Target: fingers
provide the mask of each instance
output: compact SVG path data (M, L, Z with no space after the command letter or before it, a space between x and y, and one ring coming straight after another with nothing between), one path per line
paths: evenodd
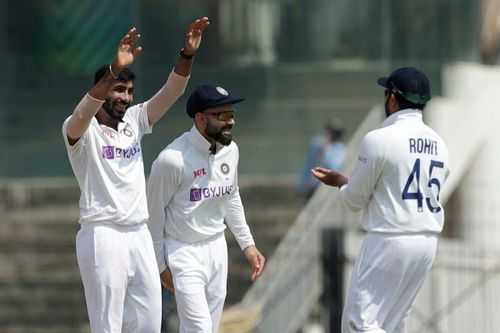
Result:
M128 44L131 46L132 46L142 37L140 36L142 35L138 34L134 36L129 38Z
M137 33L137 29L133 26L124 37L120 41L117 48L116 56L114 61L115 65L121 69L130 66L137 58L143 49L139 46L134 49L134 46L141 37L141 35Z
M250 274L250 279L253 283L259 275L262 270L260 265L252 263L252 270Z
M200 29L194 29L190 31L189 31L186 36L186 37L191 38L191 37L198 38L202 35L202 33Z
M311 170L314 173L315 172L319 174L327 174L331 172L331 170L326 168L320 167L316 167Z
M263 271L265 263L265 258L259 252L258 259L258 263L254 268L253 273L251 279L252 282L256 280L261 274Z
M136 59L138 57L142 50L142 47L137 47L133 52L133 58Z
M189 26L187 30L186 37L189 38L193 38L191 37L197 38L201 37L202 33L202 32L210 23L207 17L203 17L192 22Z
M249 260L252 267L252 270L250 274L250 280L253 282L260 276L264 268L265 263L265 259L263 255L258 252L257 253L257 254L251 257Z
M123 51L127 52L131 50L131 49L137 41L141 38L141 34L136 34L137 31L135 27L134 27L129 30L129 32L120 40L119 45L119 51Z
M175 292L174 287L172 281L168 282L170 283L165 283L164 286L166 289L173 293Z
M320 180L326 176L326 175L330 174L330 170L325 168L317 167L312 169L311 170L312 174L318 179Z
M197 30L201 31L200 32L207 27L210 23L208 17L203 17L201 18L196 20L191 23L188 29L188 31Z
M170 271L167 267L161 274L160 272L160 277L161 283L163 286L164 287L171 292L174 292L174 288L172 276Z
M162 286L168 290L169 291L173 293L175 292L173 285L171 284L166 283L162 282Z
M135 27L132 27L124 37L120 40L120 44L128 44L132 42L134 43L141 37L140 34L136 34L137 30Z
M162 280L161 281L162 286L170 291L171 291L170 288L169 284L166 282Z

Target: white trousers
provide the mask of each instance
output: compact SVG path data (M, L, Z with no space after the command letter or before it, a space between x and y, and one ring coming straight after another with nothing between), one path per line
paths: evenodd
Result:
M122 226L114 224L90 223L82 225L76 239L77 258L84 288L91 329L93 333L110 332L159 333L161 324L161 286L151 236L146 224L130 226Z
M353 269L345 303L342 321L342 333L364 332L377 333L402 333L413 303L432 265L437 250L438 238L437 234L385 234L369 233L364 240Z
M223 233L208 240L191 244L182 242L168 237L166 243L168 254L168 263L173 278L177 308L180 324L180 333L215 333L219 325L227 290L227 269L228 265L227 246L224 234Z

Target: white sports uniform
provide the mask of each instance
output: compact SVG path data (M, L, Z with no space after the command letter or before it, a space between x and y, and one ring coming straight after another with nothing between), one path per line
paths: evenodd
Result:
M79 206L81 228L76 237L77 258L83 283L92 332L159 332L161 323L161 287L150 233L146 224L148 217L141 140L144 134L151 133L153 127L149 124L147 110L149 104L147 102L130 107L126 112L123 119L118 125L118 130L99 124L95 116L91 121L89 128L81 138L72 146L68 142L66 127L71 116L67 118L63 125L63 135L70 162L81 191ZM163 101L172 104L184 91L188 78L179 75L172 71L164 87L158 92L163 95ZM94 99L87 94L78 105L99 109L103 102Z
M360 145L357 165L348 183L340 188L341 196L347 207L355 212L364 208L363 228L368 232L356 261L346 298L342 323L342 332L377 332L398 333L402 332L413 302L431 267L436 253L438 235L443 229L444 211L439 201L439 192L449 172L449 160L447 147L442 139L430 128L423 123L421 110L407 109L394 113L383 122L380 128L367 134Z
M237 146L234 142L227 146L218 145L216 154L210 154L210 144L193 125L191 131L185 133L175 140L163 150L153 164L147 190L150 218L148 223L153 239L159 271L162 272L168 266L172 274L179 317L181 333L196 332L210 333L216 332L220 319L226 294L227 266L227 249L224 233L226 220L239 245L242 249L255 244L247 224L239 192L237 172L239 154Z

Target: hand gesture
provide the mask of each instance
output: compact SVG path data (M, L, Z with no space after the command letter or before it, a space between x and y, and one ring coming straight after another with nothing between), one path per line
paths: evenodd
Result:
M343 175L337 171L319 167L316 167L311 170L312 173L318 180L327 185L339 187L339 188L348 182L348 178Z
M253 245L244 249L244 253L252 268L252 270L250 276L251 281L253 282L259 277L262 272L264 267L265 260L264 256L258 251L258 249Z
M174 292L174 288L173 281L170 269L167 267L164 271L160 273L160 279L163 286L171 292Z
M115 59L113 63L113 67L114 65L116 70L115 74L117 74L123 69L130 66L135 60L143 49L140 46L134 49L133 50L134 44L141 38L141 34L137 34L136 28L132 27L124 37L119 42L117 50Z
M203 17L196 20L191 23L188 28L185 36L184 47L184 53L187 55L193 55L198 49L200 45L202 37L202 32L210 23L207 17Z

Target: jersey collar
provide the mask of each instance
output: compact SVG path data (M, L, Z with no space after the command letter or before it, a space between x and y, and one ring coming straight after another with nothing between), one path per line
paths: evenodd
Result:
M211 154L210 149L211 145L209 141L199 132L197 128L193 125L189 133L189 137L191 142L196 149L201 153L207 156ZM217 151L221 150L221 145L217 143Z
M387 118L385 120L381 125L380 128L385 127L401 121L422 121L422 111L418 109L405 109L394 113Z

